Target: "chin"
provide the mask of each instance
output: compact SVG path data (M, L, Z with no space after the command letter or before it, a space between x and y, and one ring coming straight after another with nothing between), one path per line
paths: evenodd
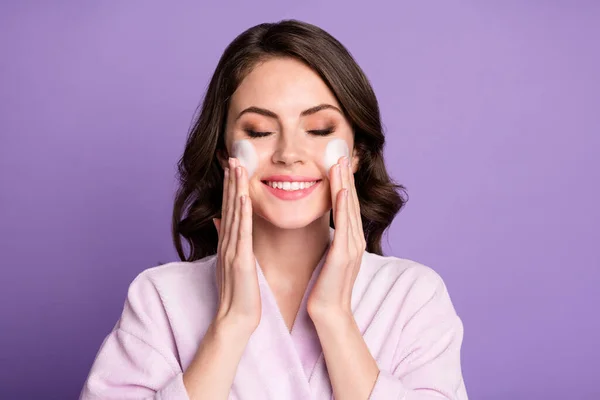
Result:
M320 212L316 212L316 210L312 212L298 210L297 212L283 212L284 210L280 212L273 210L266 211L264 210L255 210L256 214L265 221L277 228L282 229L289 229L289 230L305 228L324 216L327 210L319 210Z

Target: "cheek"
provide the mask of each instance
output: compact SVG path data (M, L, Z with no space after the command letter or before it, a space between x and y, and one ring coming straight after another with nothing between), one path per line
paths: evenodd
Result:
M241 165L247 170L248 178L251 178L258 166L258 155L256 150L252 144L249 140L240 140L234 142L232 146L232 153L233 157L239 159Z
M322 161L322 162L328 174L330 170L338 161L343 156L349 157L349 148L345 140L339 138L335 138L327 143Z

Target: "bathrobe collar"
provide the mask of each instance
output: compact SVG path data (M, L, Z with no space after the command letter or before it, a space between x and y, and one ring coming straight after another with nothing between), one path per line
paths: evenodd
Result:
M313 272L305 292L290 333L277 304L274 294L269 285L258 262L256 263L262 306L261 322L250 338L240 361L231 391L233 398L243 398L244 393L256 393L256 398L265 399L306 399L330 397L332 391L326 370L321 345L314 325L306 310L307 299L324 263L333 239L334 229L329 228L329 245Z

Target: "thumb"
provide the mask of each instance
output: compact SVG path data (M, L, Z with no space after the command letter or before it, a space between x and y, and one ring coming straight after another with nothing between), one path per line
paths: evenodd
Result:
M212 220L218 233L220 232L220 229L221 219L217 218L213 218Z

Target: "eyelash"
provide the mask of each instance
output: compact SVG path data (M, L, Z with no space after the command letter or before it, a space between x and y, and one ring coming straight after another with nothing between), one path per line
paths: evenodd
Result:
M310 133L316 136L327 136L334 132L334 127L318 130L313 130L307 131ZM247 128L246 132L250 137L255 138L265 137L273 133L274 132L258 132Z

